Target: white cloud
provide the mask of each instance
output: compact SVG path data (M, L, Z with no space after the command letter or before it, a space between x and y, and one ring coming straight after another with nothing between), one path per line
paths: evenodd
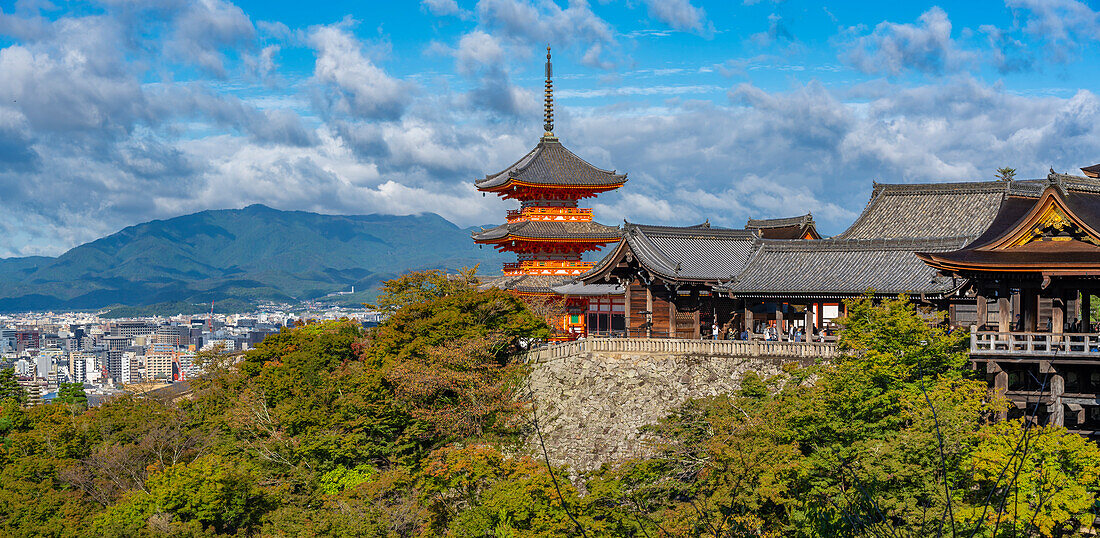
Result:
M433 15L438 16L455 16L463 19L468 18L470 14L460 8L455 0L421 0L421 7Z
M707 19L705 10L691 4L690 0L646 0L649 12L652 17L666 24L673 29L691 32L706 36L714 35L714 27Z
M952 37L952 25L946 13L940 7L933 7L923 13L918 20L918 24L900 24L886 21L878 24L870 34L857 38L842 57L862 72L896 75L911 71L933 74L949 73L961 70L974 61L973 53L961 49Z
M1068 62L1084 44L1100 40L1100 12L1095 11L1083 2L1075 0L1006 0L1006 5L1014 11L1024 22L1023 30L1045 45L1043 49L1049 59L1058 62Z
M496 35L528 46L551 44L556 48L577 47L582 50L582 62L590 66L610 69L614 64L605 57L609 48L615 44L614 33L611 25L594 13L586 0L574 0L564 9L552 1L530 2L526 0L479 0L477 8L479 21L486 31L491 31Z
M314 79L323 86L322 99L326 108L330 111L362 118L383 119L393 119L400 116L410 101L411 84L395 79L373 63L363 52L360 42L345 29L335 26L319 26L310 31L308 41L317 53L314 70Z

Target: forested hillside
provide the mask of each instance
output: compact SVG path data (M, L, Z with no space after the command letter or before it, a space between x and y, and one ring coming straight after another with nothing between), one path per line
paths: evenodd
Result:
M621 462L587 475L572 476L567 468L548 468L541 456L523 392L524 366L514 360L522 342L547 336L548 327L514 296L498 291L476 291L470 278L420 272L389 283L381 305L395 313L370 333L351 323L330 322L288 329L238 358L210 356L211 374L193 382L193 395L175 402L140 396L120 398L88 411L77 398L26 410L17 404L18 387L0 377L0 534L16 536L138 536L255 535L284 536L714 536L1090 536L1100 479L1100 448L1064 430L989 419L1007 404L989 399L984 382L969 371L963 336L928 327L904 300L873 306L868 300L851 301L840 345L847 355L833 364L790 368L775 378L747 377L738 393L692 401L648 431L654 440L653 457Z
M410 270L437 269L455 270L490 260L500 262L496 251L479 249L470 238L470 229L462 229L435 214L408 216L376 215L327 215L298 211L281 211L257 204L236 210L213 210L131 226L114 234L73 248L56 258L40 257L0 259L0 311L92 309L115 305L140 306L180 302L186 304L233 300L239 303L261 299L289 301L312 299L353 287L367 293L382 282ZM351 299L366 300L365 294Z

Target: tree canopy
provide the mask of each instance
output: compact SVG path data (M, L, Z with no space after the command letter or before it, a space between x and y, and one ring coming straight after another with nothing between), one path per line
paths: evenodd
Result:
M964 334L947 332L918 314L906 299L876 303L869 298L850 301L840 341L843 356L826 364L789 365L776 376L745 375L737 392L692 400L643 432L652 443L649 456L612 463L585 475L549 465L525 441L533 433L520 388L528 370L517 358L526 344L551 334L539 314L508 292L477 290L475 278L427 271L392 281L381 301L391 313L379 327L367 330L352 321L313 323L282 330L243 355L207 358L208 374L193 380L190 397L173 402L137 395L120 397L88 410L75 385L62 388L54 405L25 408L11 374L0 374L0 440L0 534L61 536L346 535L393 536L699 536L1091 536L1100 478L1100 448L1063 428L992 419L1007 403L991 398L984 382L968 368Z

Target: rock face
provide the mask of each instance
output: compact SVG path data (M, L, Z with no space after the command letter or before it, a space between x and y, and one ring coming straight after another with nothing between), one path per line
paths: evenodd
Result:
M766 378L780 372L785 362L813 362L814 357L790 348L772 353L755 351L746 346L721 346L722 342L687 342L683 345L646 346L635 341L620 346L592 340L586 343L574 343L553 352L532 352L527 358L532 371L529 379L531 394L551 463L569 465L576 473L592 470L607 462L646 455L645 436L638 431L641 426L655 423L688 399L738 391L743 376L750 371ZM820 359L832 354L832 347L811 350Z

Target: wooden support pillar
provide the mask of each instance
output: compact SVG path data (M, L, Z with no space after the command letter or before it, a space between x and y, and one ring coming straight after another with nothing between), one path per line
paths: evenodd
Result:
M1051 323L1051 332L1054 334L1063 334L1066 317L1066 300L1063 292L1058 292L1052 300Z
M631 327L632 329L631 320L632 319L631 312L632 305L631 296L631 290L633 286L633 282L626 282L624 285L624 319L626 335L627 338L631 337Z
M1029 332L1036 332L1038 329L1039 295L1037 290L1023 290L1021 300L1021 307L1024 325L1024 331Z
M998 332L1004 333L1011 332L1014 328L1012 327L1013 319L1010 299L1002 295L1002 296L998 298Z
M746 300L744 304L744 318L745 330L747 331L750 338L754 335L754 315L751 309L750 301Z
M676 306L677 294L673 293L668 300L668 337L671 338L679 338L680 336L678 330L676 319L676 314L677 310Z
M778 341L784 341L784 329L783 325L784 319L782 309L783 311L783 303L777 303L775 314L776 320L776 328L778 335Z
M803 340L808 342L812 341L815 316L814 311L814 304L807 304L804 316L804 336Z
M1002 369L998 363L991 361L986 363L986 372L993 374L993 393L996 398L1003 398L1007 392L1008 382L1008 374ZM1007 409L1002 409L997 412L997 420L1007 420Z
M1082 326L1082 332L1092 332L1091 305L1091 293L1087 290L1081 290L1080 309L1080 315Z
M646 291L647 311L650 313L647 318L646 338L652 338L654 304L652 290L648 287L646 287Z
M988 322L988 305L987 298L983 295L979 294L976 298L977 318L976 324L979 330Z
M702 336L701 327L701 313L697 308L692 315L693 331L692 338L696 340L700 340Z
M1062 402L1062 396L1064 392L1064 376L1048 361L1040 361L1040 373L1048 376L1049 396L1048 412L1050 413L1050 424L1060 426L1064 426L1064 406Z

